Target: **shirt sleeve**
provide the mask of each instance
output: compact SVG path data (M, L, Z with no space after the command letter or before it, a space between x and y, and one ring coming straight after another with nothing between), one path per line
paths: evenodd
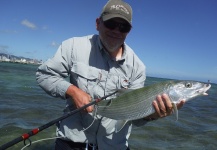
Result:
M54 97L60 97L64 99L66 98L65 95L66 92L71 83L64 78L67 78L69 76L70 70L72 63L72 48L73 42L72 40L68 40L66 41L65 41L61 44L53 58L49 59L40 66L38 68L36 72L36 79L40 87L45 90L48 94Z
M143 62L135 55L134 54L133 61L134 59L133 64L133 69L134 67L133 71L132 76L130 80L130 89L136 89L144 87L145 82L146 78L146 68Z

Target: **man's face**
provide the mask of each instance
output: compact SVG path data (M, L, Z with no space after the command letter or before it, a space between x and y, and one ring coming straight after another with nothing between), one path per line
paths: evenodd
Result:
M117 50L121 47L125 40L127 35L129 32L131 28L131 25L129 28L129 24L124 20L120 18L113 18L105 22L101 21L103 20L99 18L97 18L96 23L96 27L99 32L100 40L101 38L102 43L109 52L113 52Z

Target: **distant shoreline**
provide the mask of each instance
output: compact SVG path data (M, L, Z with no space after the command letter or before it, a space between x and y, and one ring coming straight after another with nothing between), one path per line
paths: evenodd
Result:
M41 65L41 63L32 63L26 62L22 62L8 61L4 61L0 60L0 63L9 63L20 64L33 65Z
M0 53L0 62L8 62L26 64L42 64L42 60L33 59L20 56L10 55L11 54Z

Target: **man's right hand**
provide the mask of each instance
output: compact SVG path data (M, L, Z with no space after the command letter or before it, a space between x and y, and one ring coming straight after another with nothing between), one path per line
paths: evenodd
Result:
M72 98L73 101L77 108L79 108L91 102L91 96L85 92L73 85L70 85L66 92L66 95ZM86 108L85 111L90 112L94 111L93 110L93 106L90 106Z

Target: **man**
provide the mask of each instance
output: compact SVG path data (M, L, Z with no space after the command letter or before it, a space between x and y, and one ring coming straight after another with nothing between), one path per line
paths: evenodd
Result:
M89 103L93 99L99 98L109 94L118 89L124 88L135 89L143 87L146 78L145 71L145 66L129 46L124 42L132 27L132 10L130 5L120 0L110 0L104 7L100 17L96 19L96 28L100 35L90 35L82 37L74 37L62 42L54 57L43 64L39 67L36 74L38 83L46 92L55 97L60 97L67 100L66 105L65 113L81 107ZM156 113L143 119L133 121L133 123L125 125L122 130L116 133L115 128L116 121L93 113L93 106L89 106L86 110L80 112L60 122L57 126L57 136L62 137L56 141L56 150L65 149L83 149L86 147L96 147L101 150L114 150L118 149L123 150L129 149L127 141L131 132L132 125L138 126L142 126L150 120L167 116L172 113L172 105L167 95L163 94L164 95L159 95L153 103ZM63 78L70 76L70 83ZM185 102L181 102L178 106L179 109Z

